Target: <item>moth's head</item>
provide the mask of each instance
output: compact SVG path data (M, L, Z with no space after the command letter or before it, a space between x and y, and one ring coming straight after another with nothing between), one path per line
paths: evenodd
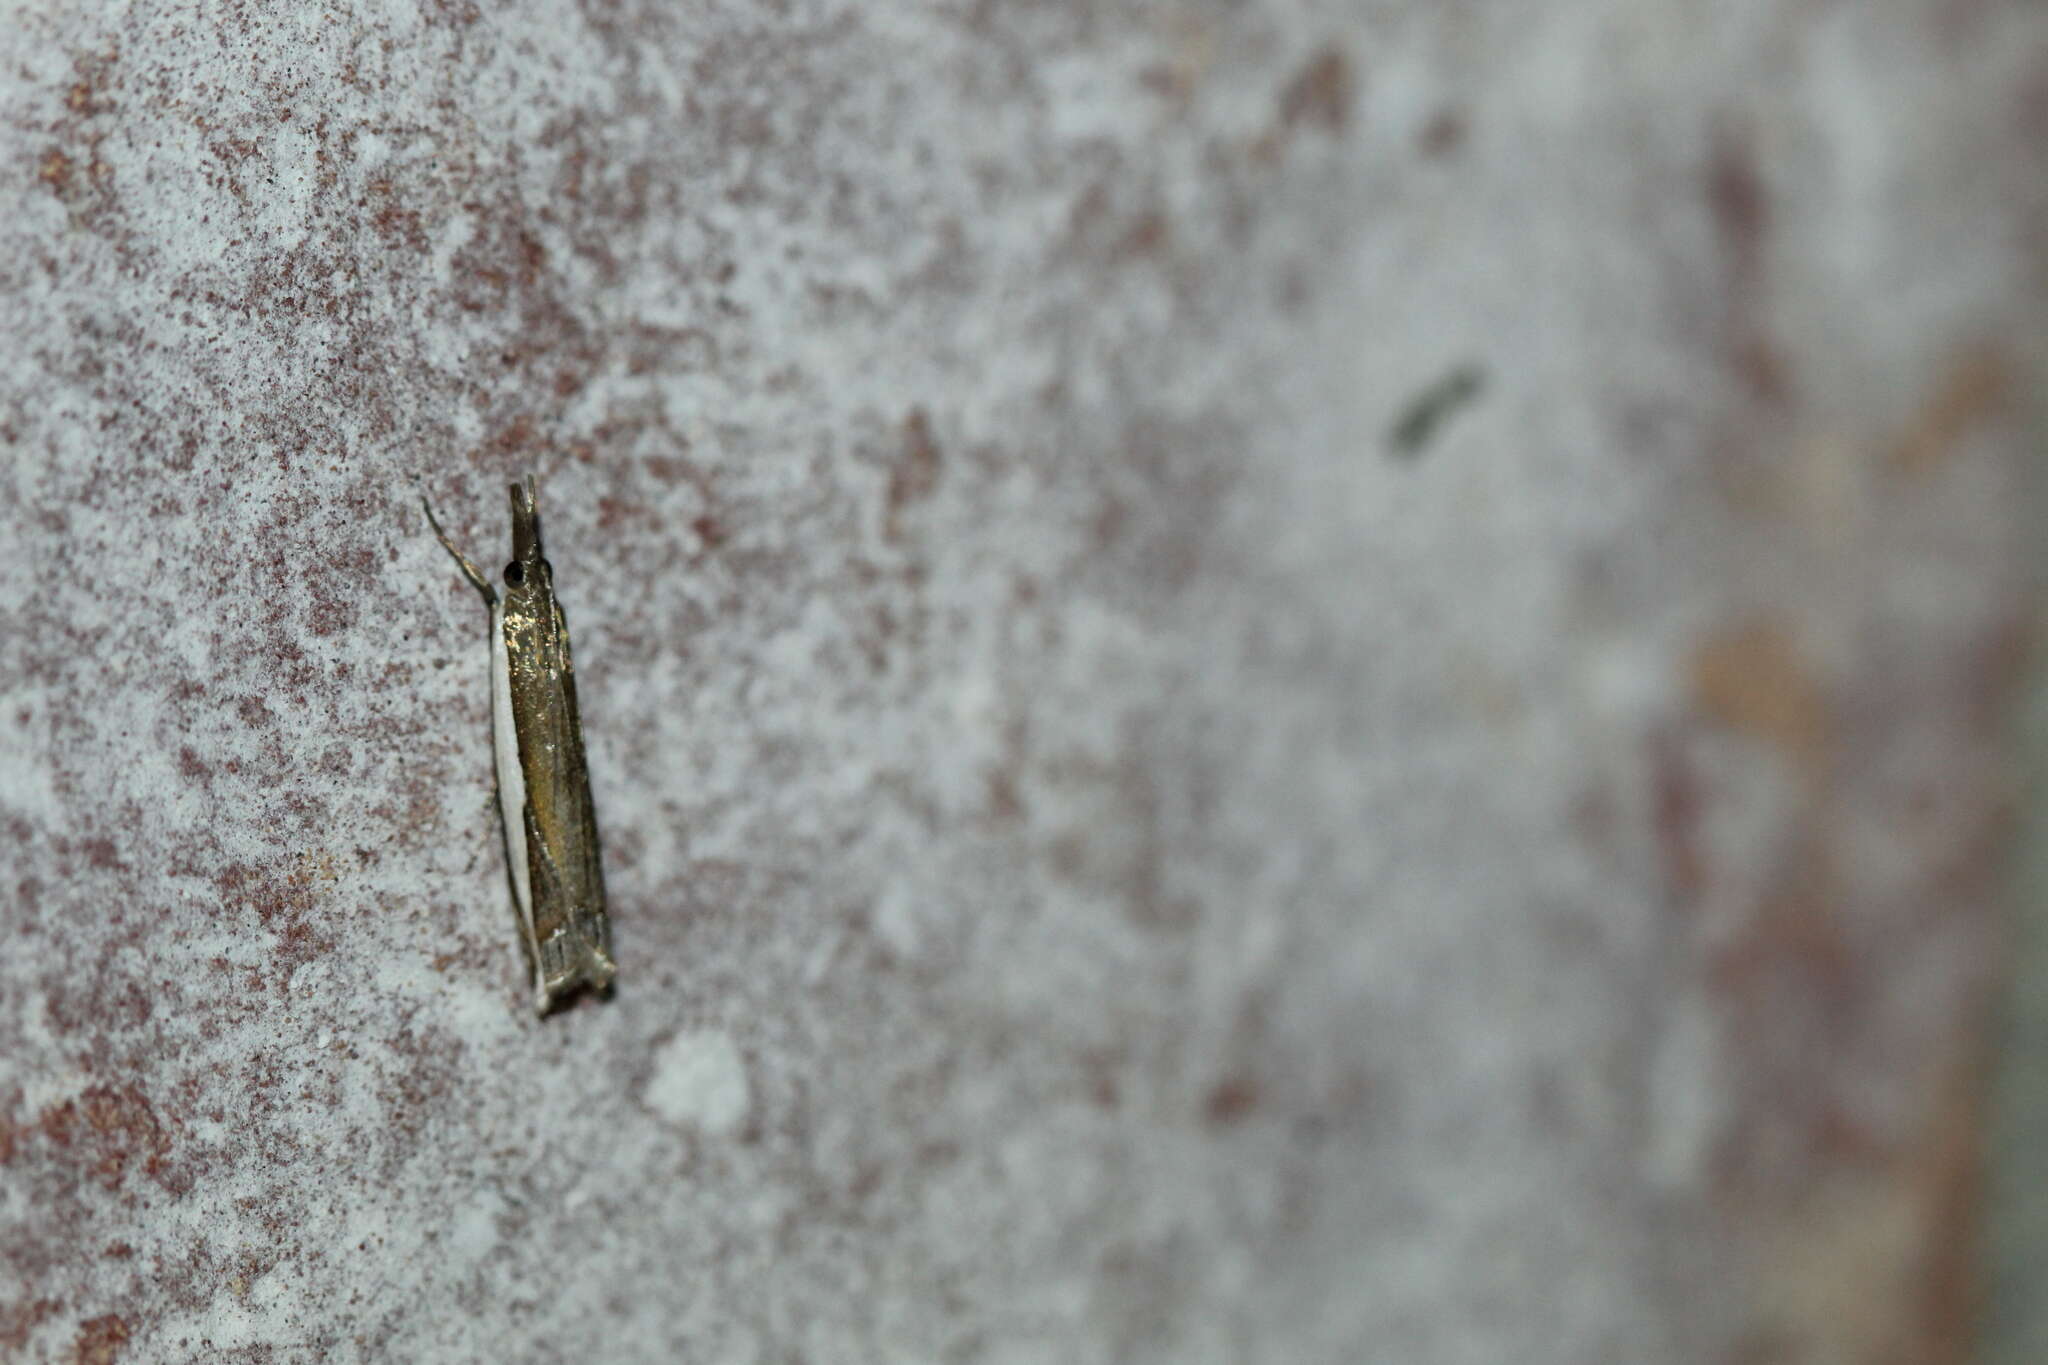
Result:
M516 597L551 588L551 566L542 553L538 513L530 485L521 483L510 485L513 555L502 574L509 594Z

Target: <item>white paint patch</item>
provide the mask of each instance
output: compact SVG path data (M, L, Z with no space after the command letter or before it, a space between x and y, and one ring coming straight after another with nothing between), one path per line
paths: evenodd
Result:
M744 1121L752 1101L746 1068L731 1038L722 1031L684 1031L674 1036L660 1052L654 1074L643 1092L643 1100L660 1116L715 1136L730 1134Z

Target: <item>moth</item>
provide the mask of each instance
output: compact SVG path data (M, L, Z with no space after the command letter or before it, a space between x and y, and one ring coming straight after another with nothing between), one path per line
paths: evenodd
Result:
M490 612L493 737L498 797L511 882L533 974L534 1008L544 1016L557 1000L585 986L602 991L615 979L600 857L566 621L554 592L552 568L542 551L539 518L531 485L515 483L510 487L512 557L503 570L505 589L502 599L474 563L452 544L422 493L422 504L436 537L485 600Z

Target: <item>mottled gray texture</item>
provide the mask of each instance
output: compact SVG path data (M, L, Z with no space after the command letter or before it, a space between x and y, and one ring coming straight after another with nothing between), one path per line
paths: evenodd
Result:
M1999 1019L1997 1085L1988 1136L1993 1168L1986 1192L1990 1256L1984 1365L2033 1365L2048 1357L2048 1182L2044 1182L2044 1153L2048 1153L2048 779L2048 679L2037 669L2024 733L2031 780L2018 833L2021 849L2015 881L2018 898L2011 946L2012 986Z
M0 70L1 229L0 823L0 1353L45 1360L1720 1362L1953 1361L1962 1341L2005 766L1999 721L2033 609L2023 477L2042 365L2048 12L2031 3L941 4L102 4L9 5ZM575 643L621 973L618 996L536 1023L527 1009L491 799L483 613L416 513L417 476L462 544L501 553L505 482L534 470ZM1415 402L1464 370L1479 382L1417 433Z

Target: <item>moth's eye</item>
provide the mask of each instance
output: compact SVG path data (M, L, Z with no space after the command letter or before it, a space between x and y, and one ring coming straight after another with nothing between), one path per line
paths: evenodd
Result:
M518 561L512 561L507 564L504 571L504 578L507 584L515 587L521 585L524 579L523 565Z

